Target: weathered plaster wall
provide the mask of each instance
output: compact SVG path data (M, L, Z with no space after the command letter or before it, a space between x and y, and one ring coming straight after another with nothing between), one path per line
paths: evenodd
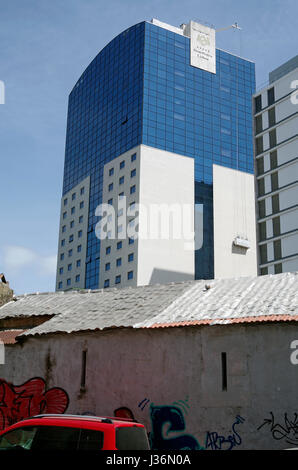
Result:
M297 397L298 366L291 363L291 343L298 338L298 326L294 323L265 324L171 328L150 330L114 329L102 332L29 338L24 344L6 347L6 364L0 367L0 377L18 386L35 377L44 378L46 389L60 387L67 393L69 401L68 413L92 413L96 415L113 415L116 408L128 407L137 419L146 425L156 448L171 448L196 447L246 449L284 449L298 444L295 434L298 430ZM227 353L227 391L222 390L222 352ZM82 389L82 350L87 350L86 387Z

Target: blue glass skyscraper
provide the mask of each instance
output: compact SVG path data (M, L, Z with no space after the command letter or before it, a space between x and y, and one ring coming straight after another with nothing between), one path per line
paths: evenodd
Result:
M255 90L255 63L221 50L216 49L216 74L194 67L190 63L190 38L150 22L143 22L133 26L117 36L96 56L78 80L70 94L69 100L58 258L57 289L64 289L72 287L99 288L100 242L95 235L95 225L98 219L95 215L95 208L102 202L104 165L140 144L193 158L195 169L195 201L204 205L204 243L202 248L195 253L195 279L209 279L214 277L213 228L213 188L212 165L216 164L248 173L253 173L253 139L251 98ZM88 182L88 210L84 215L85 244L80 260L80 271L75 271L73 267L66 273L81 240L75 241L79 228L73 231L69 224L80 224L80 207L71 206L68 195L84 181ZM77 213L78 219L72 220L71 209Z

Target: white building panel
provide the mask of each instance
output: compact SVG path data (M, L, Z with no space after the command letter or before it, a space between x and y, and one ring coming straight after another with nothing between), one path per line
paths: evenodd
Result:
M298 257L295 257L295 258L288 260L283 261L282 266L282 271L285 272L298 272Z
M214 248L215 278L225 278L241 276L257 275L256 242L255 199L254 176L249 174L217 165L213 165L214 223ZM238 237L249 242L250 248L246 249L238 246L235 246L233 242Z
M294 230L298 230L298 209L295 209L280 216L280 221L281 233L284 233L289 232Z
M297 112L297 105L296 105L291 101L291 97L290 96L285 99L285 100L280 102L276 104L275 110L276 116L276 121L277 123L285 119L289 116Z
M273 237L273 230L272 219L270 219L266 221L266 232L267 238L269 238Z
M280 210L284 210L297 204L298 202L298 184L294 186L280 191L279 197L280 205Z
M285 122L280 124L276 129L277 137L277 142L278 144L291 138L297 134L298 132L298 116L296 116Z
M276 101L291 93L291 92L295 90L291 87L292 82L296 80L297 80L297 69L296 69L291 72L283 77L272 84L272 87L274 84L275 92L275 99Z
M269 262L274 260L274 251L273 242L269 242L267 245L267 258L268 262Z
M266 172L270 170L271 168L270 159L270 155L269 153L264 155L264 172Z
M295 158L298 158L298 137L293 140L279 147L277 151L278 165L281 165Z
M142 145L141 150L140 173L140 223L145 231L140 236L138 242L138 285L142 285L190 280L194 279L195 268L194 263L194 159L173 153ZM167 223L167 210L175 210L175 206L178 211L175 215L170 216L169 237L162 232L163 222ZM184 225L182 220L175 222L175 218L183 214L183 210L189 211L190 215L189 226ZM175 239L174 226L178 222L176 226L180 232ZM147 227L144 226L144 220L148 220ZM147 231L148 237L146 240L145 227ZM165 210L163 217L159 215ZM155 231L157 236L153 235Z
M278 172L279 187L282 187L290 184L296 181L298 181L298 158L297 161L285 167L280 169ZM298 199L296 203L298 204Z
M285 257L297 254L298 252L298 234L296 233L283 238L281 242L282 248L282 256Z
M266 216L271 215L272 213L272 201L271 197L267 197L265 200L265 210Z

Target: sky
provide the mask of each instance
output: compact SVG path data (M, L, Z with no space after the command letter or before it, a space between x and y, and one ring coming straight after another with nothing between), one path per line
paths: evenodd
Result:
M239 0L209 0L205 2L198 0L148 0L144 2L136 0L11 0L0 0L0 81L5 83L5 103L0 105L0 273L4 272L16 294L55 291L56 259L64 158L68 95L79 77L90 62L109 41L128 27L141 21L153 18L177 26L190 20L212 24L218 29L237 22L242 31L229 30L217 33L217 47L249 59L256 63L257 87L265 85L268 80L268 73L298 53L297 28L298 6L297 0L251 0L247 2Z

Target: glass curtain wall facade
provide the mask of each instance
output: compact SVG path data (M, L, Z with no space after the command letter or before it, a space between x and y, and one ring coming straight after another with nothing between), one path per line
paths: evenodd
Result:
M220 50L216 51L217 74L213 74L194 67L190 65L190 39L148 22L143 22L130 28L111 41L96 57L81 76L71 93L69 99L63 194L65 194L81 180L90 174L90 194L85 288L98 288L100 242L95 236L94 227L98 220L95 216L95 209L101 202L104 164L139 144L142 144L195 158L195 193L196 203L204 203L204 247L196 253L196 279L214 277L213 250L212 179L212 163L248 172L253 174L253 139L251 98L255 90L255 68L254 63Z

